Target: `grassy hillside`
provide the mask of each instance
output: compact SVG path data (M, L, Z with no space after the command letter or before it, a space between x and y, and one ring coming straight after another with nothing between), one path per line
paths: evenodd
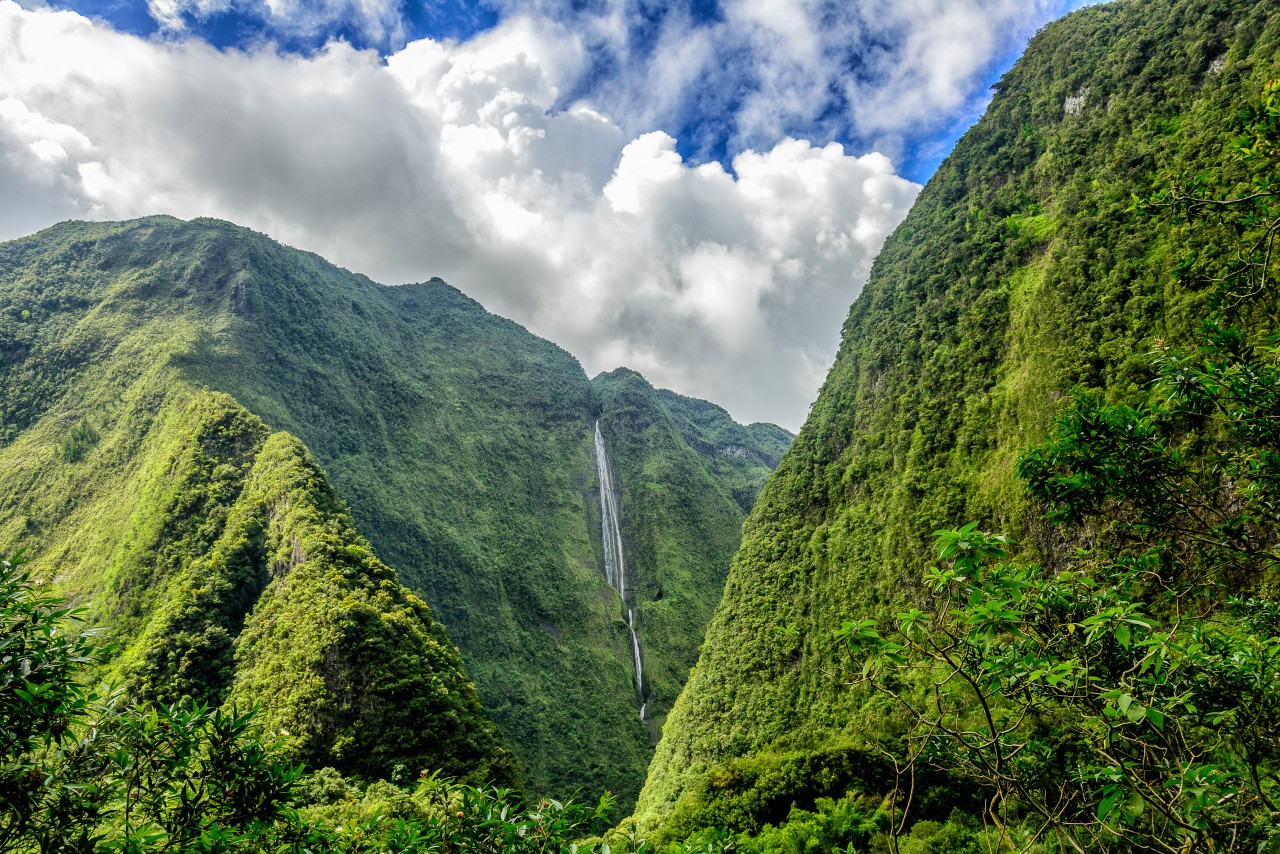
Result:
M223 540L241 492L250 488L257 445L273 430L298 437L349 507L355 526L406 585L432 604L534 792L613 791L627 804L636 794L652 752L651 734L636 714L629 643L616 600L601 576L592 430L601 405L576 360L559 348L492 314L441 281L387 288L227 223L158 217L117 224L67 223L0 247L0 406L0 540L29 545L38 571L59 572L62 589L93 601L95 619L111 626L128 650L120 665L144 692L180 689L195 696L219 697L228 681L225 639L205 643L199 679L172 680L188 663L190 636L208 632L237 636L243 619L223 599L257 595L238 580L192 605L188 581L215 566L239 580ZM724 498L712 546L679 555L662 594L685 618L706 621L737 539L742 500L758 488L786 436L758 426L744 429L770 436L758 456L710 472ZM678 637L648 637L662 626L656 617L644 631L651 667L667 674L663 697L673 697L695 652L702 624L680 623ZM653 485L678 499L645 517L676 541L700 541L701 519L681 515L692 504L683 482ZM228 410L187 442L188 412L206 388L229 395ZM164 625L147 621L158 604L173 612ZM278 665L286 649L254 644ZM263 593L291 613L307 605ZM721 412L706 430L732 431ZM206 626L205 606L227 612ZM396 599L389 613L418 607Z
M1131 193L1146 194L1173 175L1189 179L1209 169L1217 187L1228 191L1241 179L1225 150L1237 114L1280 69L1280 19L1271 3L1118 2L1083 9L1044 29L998 86L991 106L930 181L901 227L889 238L845 325L839 354L805 426L756 504L690 683L671 713L636 814L643 828L684 832L732 813L739 829L782 819L790 805L879 783L857 783L846 756L895 726L887 704L856 687L851 663L832 638L844 619L881 619L897 610L932 558L931 532L970 521L1017 536L1031 550L1052 548L1012 469L1020 450L1047 431L1065 393L1077 385L1099 390L1111 401L1145 403L1154 373L1146 355L1158 338L1179 346L1192 342L1206 294L1173 275L1189 249L1211 269L1236 236L1180 226L1131 210Z

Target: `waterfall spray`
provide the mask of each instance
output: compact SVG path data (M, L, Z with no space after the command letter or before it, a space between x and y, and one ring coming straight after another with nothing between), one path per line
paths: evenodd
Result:
M597 418L594 430L594 440L600 497L604 570L607 582L618 594L626 611L626 619L634 660L636 690L640 705L640 718L647 721L647 705L643 679L643 664L640 643L635 628L635 615L627 585L627 579L624 562L618 496L613 481L609 455Z

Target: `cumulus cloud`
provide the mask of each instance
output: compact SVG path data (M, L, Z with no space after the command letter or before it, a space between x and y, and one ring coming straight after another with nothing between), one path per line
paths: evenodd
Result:
M666 132L632 134L590 104L566 96L592 68L591 48L579 32L554 22L518 16L467 42L419 40L386 58L336 42L309 57L283 55L272 47L220 52L196 40L142 40L64 11L31 10L0 0L0 191L9 202L0 211L0 238L20 235L67 216L113 219L160 212L229 218L392 284L440 275L487 305L570 349L591 373L626 364L657 384L722 403L738 417L798 427L834 354L839 326L884 237L903 217L919 187L897 176L887 158L789 138L736 155L730 166L687 163Z
M124 35L69 12L24 11L11 2L0 3L0 100L11 105L0 117L0 138L41 138L47 146L68 139L54 179L42 182L74 213L97 218L117 218L164 212L184 217L215 215L250 224L288 242L315 248L321 235L349 235L351 243L376 234L380 244L418 245L424 228L431 233L429 256L450 264L473 247L454 204L425 205L448 187L438 147L422 141L440 138L439 117L427 111L406 109L403 89L374 56L337 43L311 57L283 56L268 48L248 53L218 51L196 40L164 45ZM6 145L2 157L28 164L9 170L31 182L41 176L21 147ZM35 209L9 209L15 227L34 228L48 223ZM385 211L415 209L425 214L418 223L387 216Z
M583 85L589 96L630 133L658 128L695 134L692 150L703 156L769 146L786 135L822 140L841 140L861 150L880 150L898 161L921 130L937 130L940 118L976 117L986 100L985 72L1019 51L1036 28L1086 0L720 0L713 14L696 12L707 4L677 0L657 6L626 0L610 0L587 7L572 0L504 0L504 8L571 22L590 47L596 68Z
M402 47L425 17L467 33L490 8L509 16L554 21L578 34L591 66L560 93L567 102L587 100L621 126L629 137L658 128L683 137L681 150L696 152L700 159L720 158L747 148L769 147L785 136L842 141L859 150L877 149L898 160L915 156L920 136L977 116L987 99L985 81L992 64L1007 60L1045 21L1092 0L852 0L668 0L660 4L627 0L604 0L587 4L573 0L441 0L415 5L392 0L147 0L152 17L168 32L199 31L220 15L233 17L242 31L260 27L258 38L275 38L297 46L320 45L334 32L387 53Z
M30 110L25 103L14 98L2 98L0 102L0 197L6 200L0 207L0 234L12 235L21 232L28 226L86 214L88 209L83 200L81 166L92 164L92 145L84 135L69 125L58 123Z
M986 97L980 74L989 63L1016 48L1063 4L1054 0L862 0L858 3L833 3L816 0L732 0L726 11L733 37L749 45L760 85L753 87L740 112L739 134L748 140L775 133L778 127L827 119L841 125L833 131L863 139L887 135L901 136L941 113L953 113L973 97Z

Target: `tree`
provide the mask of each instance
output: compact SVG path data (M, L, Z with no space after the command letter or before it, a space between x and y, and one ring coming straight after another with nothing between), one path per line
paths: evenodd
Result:
M119 693L84 681L101 650L91 632L82 631L79 610L68 608L63 600L40 591L25 573L21 554L0 562L0 808L0 851L249 851L268 839L280 842L307 836L290 807L292 787L302 770L277 759L276 742L255 722L255 714L179 705L159 706L130 702Z
M309 781L301 767L286 762L283 734L265 732L255 710L215 709L199 704L155 704L132 701L119 692L87 683L91 667L104 653L92 633L82 629L80 612L40 589L23 570L21 554L0 561L0 850L17 854L64 852L202 852L208 854L239 852L465 852L572 852L574 837L603 822L614 801L607 794L596 807L547 799L533 804L512 790L463 786L426 773L413 789L378 781L365 788L363 800L324 807L318 805L357 791L329 768Z
M901 705L911 723L901 768L930 763L980 785L989 795L987 817L1009 850L1142 851L1280 851L1280 602L1275 597L1280 549L1280 332L1253 336L1247 330L1276 325L1273 246L1280 227L1280 82L1273 82L1243 118L1235 153L1256 175L1248 192L1215 198L1199 184L1155 195L1137 206L1190 219L1212 218L1240 236L1239 245L1214 278L1203 347L1184 355L1157 341L1153 355L1160 403L1144 410L1106 403L1097 395L1078 391L1046 441L1023 454L1017 470L1048 519L1081 547L1064 560L1049 554L1043 564L1011 560L1012 542L975 526L936 533L941 565L925 575L930 607L902 612L889 633L871 621L847 622L839 634L867 658L864 676ZM907 799L894 792L894 808L905 809Z
M58 599L38 593L23 570L22 552L0 561L0 762L0 850L10 850L20 839L41 838L48 830L40 826L43 803L61 791L60 780L49 780L40 754L58 750L71 741L73 727L87 718L96 695L77 681L82 670L92 659L95 648L91 637L77 630L79 612L64 607ZM70 791L60 793L74 798Z

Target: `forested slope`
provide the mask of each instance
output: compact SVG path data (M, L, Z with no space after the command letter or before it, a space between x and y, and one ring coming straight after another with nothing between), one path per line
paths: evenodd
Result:
M254 474L261 445L274 430L295 435L351 511L354 528L339 535L360 553L333 552L308 579L366 616L355 620L370 643L420 606L393 593L380 623L355 601L374 600L386 567L355 546L361 534L443 623L533 792L613 791L630 803L652 753L652 734L639 718L623 611L601 574L593 427L602 405L578 363L567 352L492 314L441 281L387 288L227 223L157 217L116 224L67 223L0 247L0 539L29 548L37 573L57 574L61 589L92 603L92 618L108 627L127 649L118 666L146 693L218 699L229 684L262 686L292 658L242 607L263 591L263 620L299 625L326 638L328 605L308 604L242 569L242 540L283 535L258 532L236 504L259 476L289 478L284 472ZM654 511L623 502L624 512L700 548L680 556L662 596L687 619L706 620L736 544L745 502L759 487L789 436L763 427L738 428L722 412L701 429L702 481L652 484L677 500ZM655 674L666 673L654 712L663 714L697 648L701 625L681 624L678 638L659 638L661 607L641 630ZM703 544L686 485L718 495L716 536ZM733 429L768 434L767 451L718 466ZM331 742L355 757L397 752L392 726L377 725L378 744ZM191 434L206 389L226 394L226 411ZM257 676L227 662L232 640L243 632L239 653ZM349 637L330 667L356 667ZM629 439L607 415L603 425L611 444ZM629 450L618 454L626 490L633 485ZM642 573L668 571L640 560Z
M114 666L133 696L168 703L191 700L208 705L260 705L271 726L291 732L293 758L376 779L405 763L467 779L515 781L515 767L462 665L461 658L421 599L406 590L353 527L348 512L304 447L288 433L273 433L226 395L190 391L152 378L151 393L136 407L122 407L78 449L47 447L38 428L20 438L10 466L24 474L62 477L51 484L58 493L39 503L10 494L5 501L42 514L19 516L25 539L41 542L42 520L61 522L66 572L60 584L92 600L95 617L113 627L120 649ZM140 448L134 429L150 425ZM37 477L26 489L43 493Z
M750 829L784 819L790 806L853 789L883 794L888 784L876 755L861 753L871 739L896 727L888 702L859 686L857 668L833 636L844 620L882 620L900 610L933 558L932 532L970 522L1015 536L1029 553L1071 550L1076 543L1057 543L1037 520L1013 468L1020 451L1046 433L1070 390L1083 385L1116 402L1146 403L1155 374L1148 353L1158 340L1179 347L1194 345L1208 290L1179 278L1188 248L1199 251L1198 265L1210 269L1228 255L1239 236L1134 210L1132 198L1209 171L1223 193L1241 182L1241 168L1226 152L1240 112L1280 70L1280 19L1271 3L1117 2L1083 9L1044 29L1001 82L983 119L960 140L881 253L844 327L841 350L805 425L754 507L696 668L669 719L636 814L646 832L667 826L677 837L708 822Z
M626 561L636 589L638 634L644 648L647 709L655 739L696 658L702 634L720 597L730 557L740 540L744 514L786 448L791 435L770 424L740 425L715 405L654 388L635 371L621 369L594 377L591 385L600 405L600 425L621 483Z

